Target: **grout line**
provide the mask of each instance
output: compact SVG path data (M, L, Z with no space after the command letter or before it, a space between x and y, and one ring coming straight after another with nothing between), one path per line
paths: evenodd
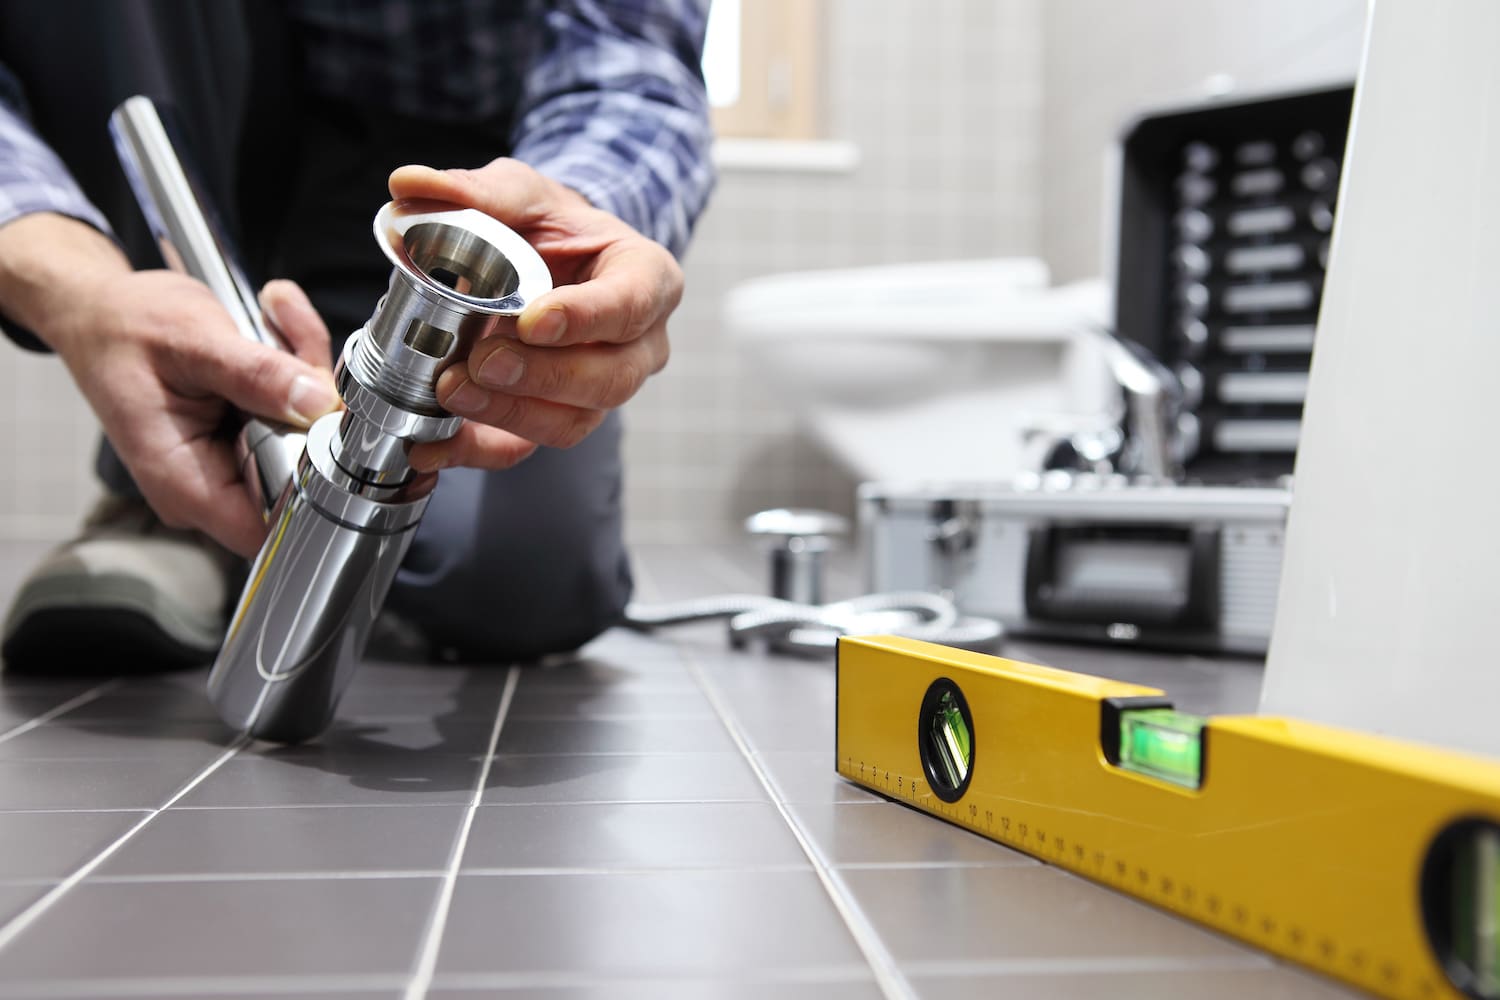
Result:
M660 721L707 720L715 718L711 712L703 711L669 712L638 711L632 712L603 712L543 713L522 710L514 713L514 719L525 721L570 722L647 721L651 722Z
M1220 971L1263 971L1277 967L1274 959L1248 952L1245 956L1228 956L1220 958L1180 956L1150 956L1029 958L954 960L915 960L907 964L907 970L914 975L937 978L966 978L980 976L1060 976L1147 973L1170 973Z
M401 974L338 974L322 976L313 975L207 976L120 978L88 978L0 983L0 997L23 997L33 1000L44 998L91 1000L100 996L157 998L175 996L200 998L221 995L242 996L248 993L305 996L324 994L344 995L354 990L387 990L400 987Z
M664 874L698 876L709 876L729 873L740 874L779 874L805 872L808 867L804 864L779 863L771 864L676 865L601 867L505 868L501 867L464 869L464 874L469 876L499 878L544 876L548 877L657 876Z
M250 740L242 735L233 742L206 768L189 781L160 806L150 812L92 859L84 864L50 891L0 927L0 952L9 945L59 899L96 869L160 814L189 793L223 764L238 753Z
M44 713L0 734L0 744L30 731L73 709L98 698L122 682L117 678L101 684L69 699Z
M691 797L675 798L605 798L583 799L550 799L499 801L484 804L480 808L498 810L520 808L530 808L656 805L678 806L699 805L769 804L769 799L764 797L758 798L741 797L727 798L706 798L700 795Z
M447 869L390 869L392 870L302 871L154 873L95 876L91 884L129 884L314 881L335 881L446 878ZM666 872L675 874L710 875L725 873L782 873L807 871L806 864L775 864L669 866L571 867L543 867L523 868L489 867L463 869L463 875L489 878L538 877L656 876ZM0 885L54 885L55 879L37 877L33 878L0 880Z
M486 788L490 771L495 758L499 737L513 699L520 676L520 667L512 666L509 670L491 731L484 762L480 770L475 790L453 845L450 861L436 900L418 957L418 962L404 994L405 1000L424 1000L431 985L460 869L473 823Z
M501 990L582 990L594 995L616 995L625 984L654 989L658 992L670 992L672 987L697 987L700 995L715 995L714 986L746 986L820 985L869 982L868 969L859 963L820 966L800 966L785 970L771 968L735 974L731 977L704 972L681 975L650 971L613 974L567 971L562 972L534 971L487 973L446 973L439 977L439 984L443 989L492 991Z
M751 768L794 837L858 948L869 965L878 987L887 1000L906 1000L917 997L914 989L898 968L893 956L854 899L843 879L824 862L807 834L778 795L776 786L762 764L751 750L744 734L725 704L721 694L693 655L683 647L677 646L683 652L686 667L707 698L747 764ZM643 578L644 589L657 590L653 581L641 567L636 566L637 577Z
M1018 859L989 862L969 861L916 861L835 863L831 867L841 871L911 871L934 870L1027 869L1043 867L1045 863L1023 855Z
M91 880L93 884L187 883L292 881L406 879L429 879L442 877L445 873L439 869L394 869L369 871L304 871L157 873L97 876Z
M27 808L11 809L0 806L0 816L23 814L48 813L149 813L151 808L139 807L135 808L123 807L93 808L88 807L66 808ZM17 759L24 763L24 759Z
M778 797L776 787L759 761L750 752L745 737L721 700L710 679L695 663L691 667L736 744L740 747L746 761L771 797L774 805L800 846L859 949L869 963L877 985L888 1000L901 1000L917 996L911 985L898 969L893 956L854 899L843 879L824 862L786 804Z

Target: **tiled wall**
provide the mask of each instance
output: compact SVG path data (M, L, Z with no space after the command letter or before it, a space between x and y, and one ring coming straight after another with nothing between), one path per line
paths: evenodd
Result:
M4 402L0 404L5 429L0 432L0 538L19 539L64 537L74 529L97 489L91 472L97 429L92 413L83 402L61 363L54 357L25 353L0 338L0 388Z
M628 407L628 530L634 541L714 539L735 533L740 517L768 505L801 504L849 510L854 483L802 435L774 388L763 384L722 330L722 294L747 277L787 270L979 256L1044 253L1066 278L1097 272L1102 149L1129 108L1184 92L1213 72L1230 72L1257 84L1306 75L1352 74L1363 7L1360 0L1273 0L1253 5L1230 0L922 0L829 0L826 23L827 134L858 146L859 165L847 172L726 170L686 262L688 293L673 323L674 359ZM65 535L90 497L91 420L55 361L24 357L0 347L0 386L9 402L10 433L0 433L0 537Z
M765 385L721 329L722 294L747 277L782 271L928 259L1035 253L1039 245L1039 118L1041 106L1041 4L1035 0L841 0L828 6L827 134L856 143L861 161L852 172L822 173L726 171L687 260L688 292L672 327L674 359L627 410L629 532L638 542L723 537L745 515L763 507L795 504L849 510L854 483L805 437L772 386Z

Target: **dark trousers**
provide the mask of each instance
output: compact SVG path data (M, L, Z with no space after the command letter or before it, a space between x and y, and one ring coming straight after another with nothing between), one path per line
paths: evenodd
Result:
M421 629L432 642L472 658L522 660L578 647L618 620L633 588L622 533L621 422L614 413L586 441L567 451L543 448L513 469L488 473L470 469L444 470L387 605ZM374 213L389 197L385 178L398 165L479 166L505 150L497 129L415 122L343 107L305 107L297 148L278 151L277 159L291 171L281 216L263 215L259 222L273 229L249 234L251 245L267 247L262 273L299 281L333 331L334 347L365 322L387 286L391 269L370 234ZM115 490L133 489L114 455L101 455L100 473Z

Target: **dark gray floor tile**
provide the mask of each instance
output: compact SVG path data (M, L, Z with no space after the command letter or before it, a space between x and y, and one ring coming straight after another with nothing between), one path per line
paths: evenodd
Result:
M0 879L63 878L71 874L141 821L147 812L0 812Z
M1005 649L1005 656L1060 668L1163 689L1180 709L1202 713L1253 713L1258 709L1264 663L1257 659L1241 657L1210 658L1169 653L1033 642L1024 639Z
M30 722L68 700L68 698L45 694L18 694L13 691L9 681L0 682L0 737L20 726Z
M101 695L111 687L111 681L96 677L78 678L59 678L10 675L0 672L0 724L6 724L2 728L9 728L9 724L28 720L92 692Z
M207 767L211 760L184 759L169 756L161 759L91 760L0 760L0 810L45 810L68 809L92 810L157 808Z
M735 746L718 719L677 719L665 721L639 720L557 720L513 719L506 722L499 739L499 752L519 754L598 753L707 753L732 752Z
M492 807L477 812L463 862L464 869L569 868L600 869L662 868L671 869L807 865L806 858L776 808L769 803L745 802L741 803L627 803Z
M0 926L9 921L52 889L52 885L44 883L22 884L0 884Z
M104 721L143 724L162 722L213 723L220 721L206 693L206 673L195 671L188 674L157 676L128 680L99 697L82 704L58 718L69 723Z
M592 689L582 687L562 688L539 686L518 688L507 719L547 718L592 719L650 719L713 718L713 708L700 690L689 688L649 691L603 687Z
M159 759L166 757L196 759L207 765L237 738L232 731L219 722L112 722L59 718L0 743L0 760L122 760L142 758Z
M920 996L938 998L966 996L1046 997L1050 1000L1094 1000L1103 996L1113 1000L1157 1000L1180 997L1213 997L1217 1000L1340 1000L1363 995L1326 980L1286 968L1252 969L1185 969L1160 971L1100 970L1092 973L1062 971L1046 975L1031 974L962 976L911 976L911 981Z
M609 630L583 648L575 659L582 660L599 660L604 661L625 659L643 665L666 665L681 666L681 654L662 634L639 631L629 628L622 627Z
M615 977L588 984L552 985L530 983L522 985L510 984L503 978L471 977L466 983L462 977L446 977L455 984L447 987L445 979L437 980L447 988L429 990L428 1000L464 1000L483 995L493 995L509 1000L532 998L536 1000L763 1000L881 1000L883 995L872 980L823 980L808 982L762 979L742 979L735 981L688 979L623 981Z
M1136 958L1221 959L1255 953L1178 919L1048 867L1039 865L1022 867L917 868L905 869L843 869L840 874L896 958L907 961L953 961L976 957L1044 959L1132 957Z
M471 755L485 754L494 725L493 715L488 718L477 716L470 718L439 717L370 719L338 718L314 741L299 746L278 748L268 745L256 748L267 754L286 759L307 759L330 756L401 754L407 752L425 752Z
M665 754L589 754L498 756L492 764L483 801L487 805L545 803L659 801L703 802L708 801L766 801L765 791L738 753Z
M83 883L65 894L0 955L0 983L52 978L85 979L192 976L252 976L272 969L279 975L399 973L410 970L440 881L429 877L323 880L147 883Z
M246 755L230 760L180 801L181 807L262 807L304 805L422 805L440 803L469 803L478 780L479 761L459 755L421 751L404 754L360 754L282 757Z
M354 674L346 691L346 695L394 690L423 691L448 694L455 697L498 696L504 685L508 669L467 665L436 664L424 662L404 663L368 661L362 664Z
M634 874L550 876L463 876L458 882L437 969L439 974L474 972L585 972L605 975L700 976L733 980L770 966L789 976L797 971L835 968L845 975L863 973L865 964L836 911L812 872L661 872Z
M792 807L796 820L816 846L827 863L834 866L872 864L946 865L951 864L1026 866L1039 864L1034 859L960 828L895 803L801 803Z
M407 871L439 871L445 869L466 807L453 805L406 808L367 806L208 810L174 809L161 813L97 870L95 877Z
M779 709L761 708L750 710L740 707L732 708L732 714L752 752L757 754L786 751L831 753L835 743L835 711L831 705L805 711L793 702Z
M781 801L795 803L860 802L868 803L884 801L881 797L850 782L838 775L834 768L834 748L830 745L819 751L776 751L757 754L757 759L770 777Z
M517 690L584 690L649 691L695 689L695 683L677 650L656 640L641 639L652 644L644 657L614 655L607 658L587 658L544 666L525 666L522 670Z
M834 704L836 687L835 668L832 660L777 656L753 656L714 651L697 654L697 662L706 670L713 685L733 707L784 710L816 704Z
M381 688L370 686L350 690L340 701L337 710L337 719L347 723L364 724L379 720L402 719L452 721L468 721L494 719L499 703L499 687L485 683L476 685L474 690L451 690L442 688L408 687Z

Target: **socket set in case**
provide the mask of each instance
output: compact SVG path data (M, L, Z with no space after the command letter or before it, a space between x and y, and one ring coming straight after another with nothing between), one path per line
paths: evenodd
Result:
M1118 334L1146 347L1177 375L1184 401L1177 428L1187 479L1209 483L1265 482L1292 471L1329 248L1353 96L1352 85L1252 99L1227 98L1140 116L1124 133L1120 142L1118 237L1115 280Z

